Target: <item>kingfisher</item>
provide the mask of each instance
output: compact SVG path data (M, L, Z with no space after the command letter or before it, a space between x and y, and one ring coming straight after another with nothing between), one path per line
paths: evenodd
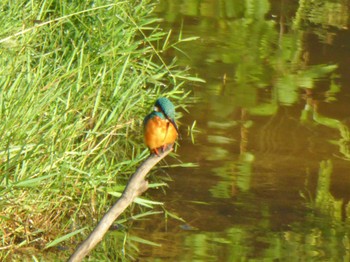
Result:
M155 102L153 111L145 117L143 122L144 130L144 140L151 153L154 153L159 156L159 149L163 150L167 147L172 147L174 143L178 136L178 129L177 125L175 121L175 107L169 99L165 97L161 97Z

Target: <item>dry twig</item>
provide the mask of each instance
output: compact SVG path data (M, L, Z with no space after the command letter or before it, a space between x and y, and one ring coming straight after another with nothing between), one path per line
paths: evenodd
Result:
M148 189L148 183L145 177L151 169L155 165L172 151L172 149L167 149L158 156L154 154L151 155L145 160L131 177L128 183L121 196L108 212L103 217L95 228L91 233L86 240L84 240L72 255L69 260L69 262L73 262L80 261L100 242L112 224L125 209L133 202L136 197L140 195Z

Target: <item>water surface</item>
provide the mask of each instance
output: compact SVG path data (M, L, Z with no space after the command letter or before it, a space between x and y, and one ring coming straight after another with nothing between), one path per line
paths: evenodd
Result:
M161 25L166 30L172 29L172 38L177 40L181 31L181 38L199 36L197 41L179 43L179 47L188 55L172 51L166 54L169 60L176 56L182 66L191 66L193 73L204 79L206 84L194 83L188 86L192 91L196 102L182 119L182 137L177 152L181 161L197 163L198 168L174 168L165 170L173 180L164 194L159 190L149 191L153 198L164 202L166 210L183 219L182 221L160 215L135 224L132 234L163 245L159 247L139 245L139 259L145 261L349 261L350 165L349 103L350 99L350 62L349 1L274 1L212 0L199 1L161 0L155 13L164 20ZM196 125L192 140L186 131L195 121Z

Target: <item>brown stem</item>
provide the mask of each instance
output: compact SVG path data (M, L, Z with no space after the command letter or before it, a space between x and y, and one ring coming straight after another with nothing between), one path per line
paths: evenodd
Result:
M133 202L136 197L140 195L148 189L148 183L145 179L145 177L151 169L155 165L172 151L172 148L162 152L158 156L154 154L150 155L139 167L136 171L131 177L121 196L117 201L111 208L103 217L95 228L90 234L87 239L82 242L69 259L69 262L81 261L102 239L112 224L125 209Z

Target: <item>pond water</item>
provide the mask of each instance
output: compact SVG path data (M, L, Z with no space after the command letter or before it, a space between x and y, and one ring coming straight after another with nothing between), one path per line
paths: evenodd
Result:
M160 25L166 30L172 29L172 39L198 36L198 41L183 41L177 45L184 53L172 51L167 52L168 60L176 56L180 65L192 67L191 74L196 74L207 82L188 85L196 102L181 120L181 131L182 135L177 152L181 161L197 163L199 167L164 169L172 179L165 194L160 190L149 190L153 199L164 202L165 209L183 220L157 215L134 224L132 234L162 245L160 246L139 245L138 260L147 261L350 261L350 189L350 76L349 72L350 64L349 0L296 1L210 0L199 1L161 0L156 9L156 14L165 20ZM187 132L195 120L196 124L191 136Z

